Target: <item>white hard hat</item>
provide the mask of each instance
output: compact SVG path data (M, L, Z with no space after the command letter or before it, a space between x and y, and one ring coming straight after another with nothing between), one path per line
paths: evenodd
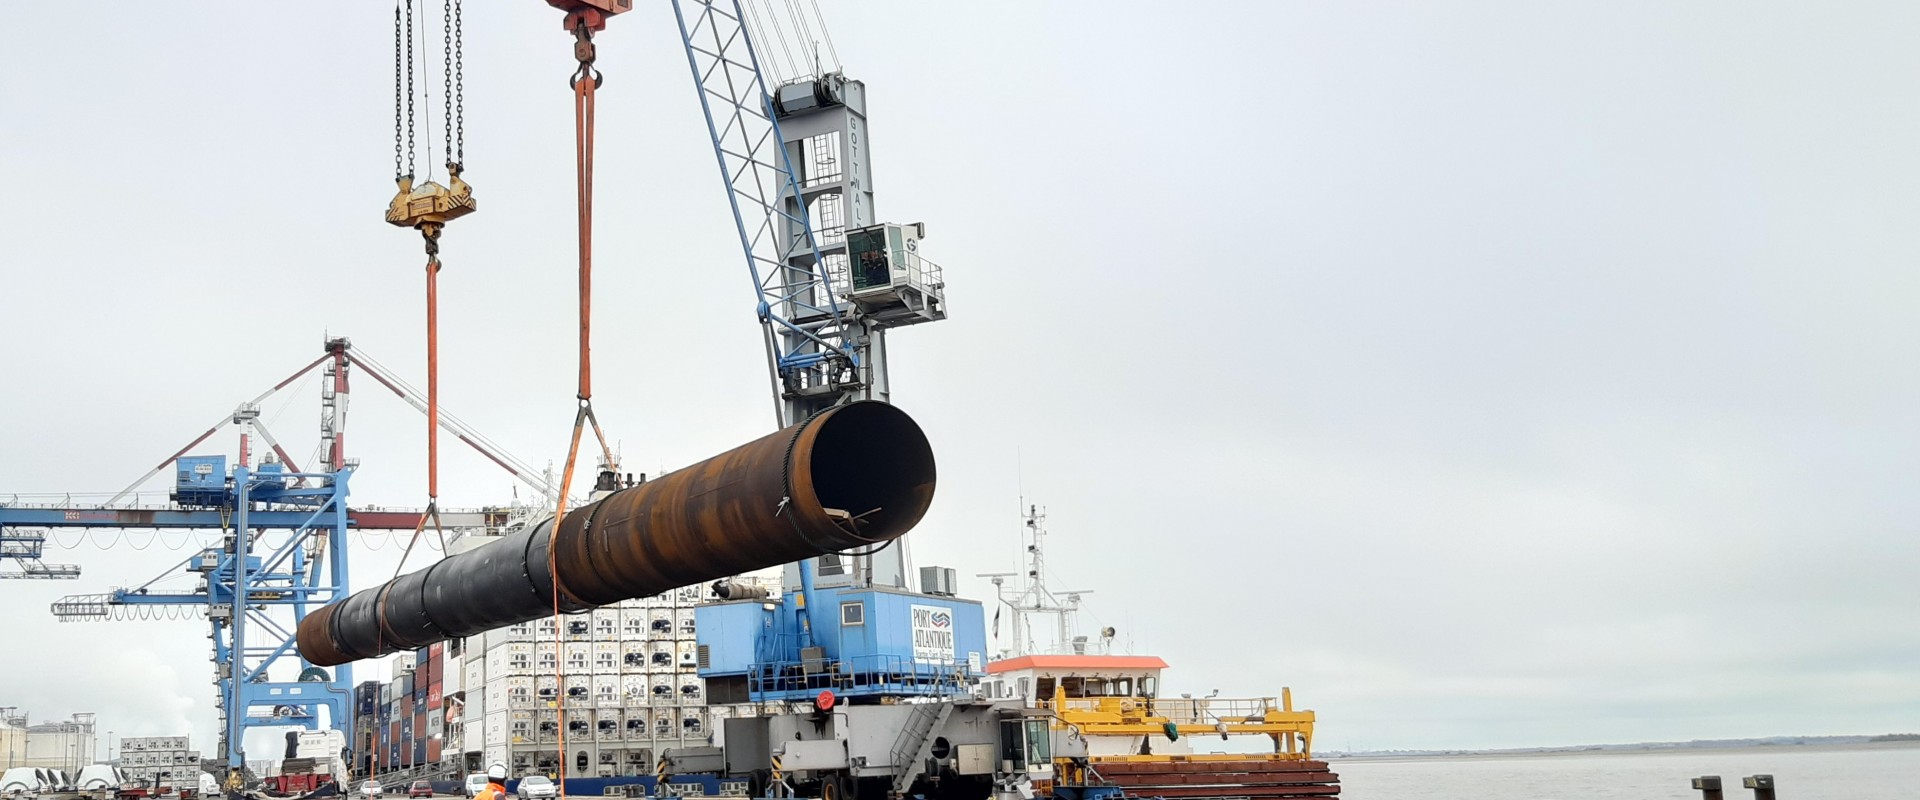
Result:
M496 762L488 766L487 771L488 780L505 781L508 775L507 766L501 762Z

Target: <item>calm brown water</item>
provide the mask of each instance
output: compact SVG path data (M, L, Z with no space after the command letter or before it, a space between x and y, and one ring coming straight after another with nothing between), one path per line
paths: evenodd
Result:
M1760 773L1774 774L1779 800L1859 800L1920 798L1920 745L1904 743L1882 745L1752 748L1723 750L1496 757L1474 756L1415 759L1351 759L1334 761L1346 800L1697 800L1702 794L1690 788L1691 777L1716 774L1722 776L1727 800L1751 798L1751 790L1740 788L1740 777Z

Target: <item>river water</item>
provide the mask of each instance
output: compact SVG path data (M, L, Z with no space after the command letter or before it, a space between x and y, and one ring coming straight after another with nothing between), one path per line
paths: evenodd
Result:
M1752 798L1752 791L1741 787L1741 777L1761 773L1774 774L1778 800L1859 800L1920 798L1920 746L1910 743L1849 746L1786 746L1733 749L1505 756L1463 756L1410 759L1370 758L1335 760L1332 768L1340 775L1344 800L1700 800L1702 793L1691 788L1691 778L1704 775L1721 775L1727 800Z

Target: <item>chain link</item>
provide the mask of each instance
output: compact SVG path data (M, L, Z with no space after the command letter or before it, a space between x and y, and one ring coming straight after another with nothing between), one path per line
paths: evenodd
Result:
M394 155L396 180L407 173L403 170L402 151L402 86L401 82L402 72L402 26L400 5L396 2L394 25L395 66L394 71Z
M452 162L452 143L448 128L453 116L453 95L452 84L453 72L452 59L453 53L452 38L453 28L451 20L452 8L452 0L443 0L443 11L441 19L443 35L443 157Z
M454 0L453 5L455 91L455 124L456 162L464 164L464 100L462 0Z
M416 174L414 118L415 90L414 86L413 27L413 0L402 0L406 7L405 19L406 23L406 134L407 168L408 174Z

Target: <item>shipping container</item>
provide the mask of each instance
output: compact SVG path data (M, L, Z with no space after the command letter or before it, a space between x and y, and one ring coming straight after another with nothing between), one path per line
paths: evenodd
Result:
M648 613L643 607L626 607L620 611L621 627L621 638L630 642L644 638L647 634L647 625Z
M617 707L623 704L619 674L594 675L592 679L593 704L598 707Z
M569 707L584 707L592 704L592 676L583 674L568 674L564 676L565 700Z
M444 665L442 678L443 696L456 695L464 691L466 685L466 657L462 655L449 655ZM478 654L473 655L478 658Z
M618 635L620 620L620 614L617 609L609 608L597 608L590 613L592 628L592 636L597 641L613 641Z

